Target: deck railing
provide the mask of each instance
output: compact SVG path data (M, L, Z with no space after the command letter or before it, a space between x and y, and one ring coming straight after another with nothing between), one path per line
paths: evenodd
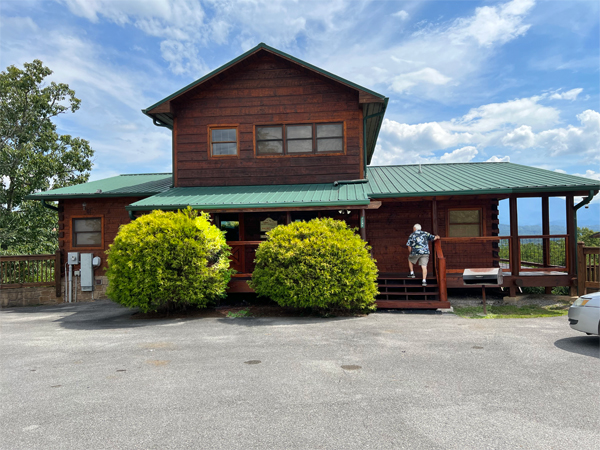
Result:
M254 269L254 253L262 241L228 241L227 243L231 248L231 268L237 271L238 274L250 274Z
M600 290L600 247L588 247L582 242L578 242L578 295L584 295L588 293L588 291L595 291Z
M517 252L516 261L520 262L519 267L519 272L536 271L552 271L569 272L568 261L568 235L527 235L518 237L518 246L516 236L452 237L446 237L442 238L443 243L457 246L456 254L460 251L462 261L455 261L453 257L454 252L447 253L448 259L449 272L462 272L466 266L473 267L482 267L486 263L488 268L490 260L498 262L498 266L504 271L513 273L513 254L515 247ZM463 264L464 261L465 267L454 267ZM488 257L491 251L492 257Z
M443 253L441 242L441 240L434 241L435 265L436 277L437 277L440 299L440 301L448 301L447 292L447 273L446 260Z
M0 289L10 289L26 287L51 286L55 286L57 298L61 294L60 257L60 252L56 250L55 254L29 255L0 256Z

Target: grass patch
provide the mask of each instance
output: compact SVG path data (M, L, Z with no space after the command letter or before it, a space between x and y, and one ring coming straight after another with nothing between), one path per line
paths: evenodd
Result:
M236 312L232 311L227 312L227 313L226 317L233 318L248 317L252 317L252 313L247 309L243 309Z
M549 317L563 316L568 314L569 304L559 304L557 305L544 306L532 305L516 306L512 305L490 306L487 307L488 314L483 316L483 306L469 307L454 307L454 313L465 318L483 319L512 318L526 318Z

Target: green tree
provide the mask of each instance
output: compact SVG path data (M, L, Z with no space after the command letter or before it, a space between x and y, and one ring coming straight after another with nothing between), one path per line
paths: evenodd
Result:
M591 229L584 227L578 227L577 233L578 237L577 241L583 241L586 246L592 246L596 247L600 246L600 238L595 238L591 236L597 233L597 232Z
M269 297L281 306L306 307L329 309L352 309L361 310L375 309L375 297L378 293L376 280L378 271L374 260L369 253L370 247L344 222L326 218L278 226L267 233L269 239L261 243L256 252L256 265L249 285L261 296Z
M59 115L77 111L81 102L67 84L43 81L53 72L38 60L25 64L23 70L11 65L0 74L0 252L9 253L51 251L57 247L57 214L35 203L26 201L25 196L35 192L82 183L88 180L92 164L93 151L88 141L80 138L59 134L53 121Z
M107 294L110 299L127 307L139 307L142 312L154 311L166 305L169 309L188 306L205 307L212 301L224 296L232 273L230 269L230 249L225 240L224 233L209 222L209 215L203 212L200 216L188 206L187 210L175 212L154 211L120 227L118 234L108 251L108 268L107 275L109 282Z

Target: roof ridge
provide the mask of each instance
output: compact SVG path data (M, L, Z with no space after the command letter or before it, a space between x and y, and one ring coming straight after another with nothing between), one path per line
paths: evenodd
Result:
M509 161L478 161L474 162L467 162L437 163L417 163L407 164L385 165L380 165L376 166L368 165L367 167L368 169L372 168L389 167L405 167L420 166L418 165L425 166L441 166L456 165L479 164L516 164ZM530 167L529 165L524 167Z

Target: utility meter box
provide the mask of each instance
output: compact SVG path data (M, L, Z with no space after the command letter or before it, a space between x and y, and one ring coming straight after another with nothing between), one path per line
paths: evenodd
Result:
M93 291L94 281L94 270L92 262L93 260L93 254L89 253L81 253L80 258L80 271L81 279L80 277L81 290L84 292L88 291Z
M68 255L67 261L68 265L78 265L80 262L80 256L79 252L69 252Z

